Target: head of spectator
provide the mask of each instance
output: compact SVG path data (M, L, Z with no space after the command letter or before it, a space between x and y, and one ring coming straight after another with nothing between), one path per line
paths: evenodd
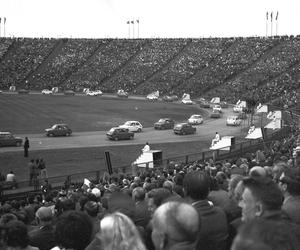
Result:
M274 181L278 183L279 181L279 179L281 175L287 167L287 164L281 161L279 161L275 163L273 168L272 173Z
M92 223L90 219L87 214L79 211L66 211L62 215L58 217L56 224L55 231L55 239L60 249L84 250L86 246L90 243L93 227Z
M275 182L268 178L260 178L256 179L252 177L248 177L243 179L244 190L242 195L242 199L240 200L239 205L242 209L242 221L247 222L252 220L257 217L268 218L274 218L281 215L281 208L283 201L283 197L281 191L278 186Z
M173 188L174 184L172 181L166 180L165 182L164 180L163 187L164 188L168 189L171 193L173 192Z
M84 206L84 209L83 209L90 217L95 218L96 218L100 210L100 206L99 203L98 203L94 201L87 201Z
M132 198L134 201L135 202L140 202L145 200L146 193L144 189L145 188L139 187L135 187L137 188L133 189L132 194Z
M154 213L152 221L152 240L154 244L156 250L173 249L194 249L196 245L199 227L199 217L197 212L195 208L190 204L173 201L170 201L165 203L158 207Z
M145 247L138 231L132 220L127 216L122 213L118 212L113 213L108 215L103 218L100 223L101 232L100 236L102 244L103 250L120 250L118 249L127 250L146 250L146 247Z
M50 225L52 223L53 215L54 217L53 211L51 207L40 207L36 212L35 214L36 218L38 224L43 226L44 225Z
M243 225L239 230L237 236L236 236L232 245L231 250L283 250L281 249L290 250L294 250L299 249L300 242L296 234L295 228L282 221L275 221L271 220L255 219Z
M242 175L231 175L231 177L229 181L228 188L228 193L230 198L233 199L234 197L234 193L235 189L240 181L244 178Z
M14 221L18 220L17 216L15 214L11 213L7 213L3 214L0 218L0 225L5 226L8 222L13 221Z
M6 224L6 241L7 249L26 249L29 245L29 238L27 229L26 225L22 222L17 220L12 220ZM38 248L31 247L32 250L37 250Z
M153 189L147 193L147 199L148 209L150 212L152 216L154 212L164 201L166 201L170 196L171 198L171 192L168 190L164 188L156 188L154 189Z
M267 173L265 169L263 167L257 166L255 166L251 168L249 172L249 176L255 178L255 179L260 178L265 178L267 177Z
M210 178L205 172L201 171L194 171L187 173L185 177L184 178L183 184L185 195L186 196L193 201L203 200L207 199L210 189Z

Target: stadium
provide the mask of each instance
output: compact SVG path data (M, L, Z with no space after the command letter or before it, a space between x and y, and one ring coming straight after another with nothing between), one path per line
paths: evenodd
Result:
M212 191L224 190L227 196L230 191L229 182L236 175L252 178L258 182L257 186L282 179L274 169L280 168L279 174L288 175L290 170L295 171L293 184L297 190L287 194L282 190L283 197L299 197L300 93L300 35L287 35L191 38L146 38L134 37L134 28L140 28L141 19L127 22L129 30L129 38L50 38L0 36L0 145L2 135L23 139L20 147L0 146L1 203L1 218L6 213L2 208L35 197L38 207L45 207L45 200L55 206L55 197L63 203L64 199L79 203L79 198L74 198L76 193L95 201L105 208L98 216L102 218L109 210L110 195L117 193L133 195L135 188L142 188L150 200L153 190L171 187L169 197L178 196L191 202L187 192L189 185L183 179L188 179L191 172L209 175L209 188L211 207L222 207L229 228L234 220L239 218L247 225L244 214L238 208L236 199L231 205L239 212L237 217L217 196L212 196ZM230 249L237 233L230 235L229 230L220 241L216 236L206 242L203 238L196 242L213 247L208 249ZM62 137L50 133L50 126L68 126L71 130ZM112 128L124 128L121 132L130 133L126 140L107 136ZM130 127L124 127L127 120L139 124L141 128L133 133ZM290 219L299 226L299 218L288 208L284 208ZM172 126L156 129L155 123L171 119ZM174 128L182 125L194 128L191 133L184 129L178 136ZM149 250L155 242L147 242L147 232L143 231L141 239ZM45 162L47 171L45 176L38 168L40 158ZM150 146L150 159L142 149L147 141ZM188 123L191 116L202 118L201 122ZM5 28L6 18L0 21L0 32ZM45 192L45 179L53 186ZM24 140L28 136L30 147L25 149ZM36 174L30 171L36 160ZM176 193L175 186L182 186L181 192ZM267 33L270 18L267 13ZM14 181L10 180L9 174L14 174ZM135 226L141 226L132 218ZM38 226L32 221L28 225ZM215 137L216 132L220 134L220 138ZM191 178L190 185L196 185ZM200 247L186 249L207 249ZM299 208L299 202L293 206Z

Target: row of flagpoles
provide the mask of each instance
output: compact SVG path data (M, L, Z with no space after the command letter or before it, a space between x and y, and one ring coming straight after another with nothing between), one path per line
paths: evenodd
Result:
M128 37L130 40L131 36L131 25L132 27L132 38L135 38L135 24L137 24L137 38L139 38L139 28L140 20L138 19L136 20L129 20L127 21L128 29Z
M268 35L269 19L269 12L266 12L266 38ZM271 11L270 14L270 20L271 30L271 34L269 35L273 36L273 11ZM276 32L275 34L277 37L278 33L278 17L279 13L277 10L276 17L274 14L274 20L276 23Z
M1 18L0 16L0 38L2 34L1 33L2 27L2 23L3 21L3 25L4 29L3 27L4 38L5 36L5 29L6 21L6 17Z

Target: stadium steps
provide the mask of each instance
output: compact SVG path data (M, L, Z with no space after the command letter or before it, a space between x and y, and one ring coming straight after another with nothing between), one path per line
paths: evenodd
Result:
M15 43L15 39L12 39L10 44L7 46L6 50L2 52L2 55L0 59L0 65L2 61L5 61L8 56L9 51L13 50L12 49L13 44ZM3 40L4 42L4 39ZM1 42L2 44L2 41Z
M58 55L59 55L66 43L67 43L68 39L59 39L52 50L49 53L45 58L43 62L39 65L35 71L29 73L25 80L27 80L30 86L31 85L35 85L36 83L35 76L38 75L42 75L44 71L47 71L48 62L50 61Z
M148 85L150 81L157 77L158 76L166 69L171 65L174 60L178 59L179 56L186 51L187 47L192 43L192 39L188 39L188 42L172 57L165 63L165 65L160 68L156 71L151 74L146 80L142 81L141 82L137 84L137 89L141 88L144 85Z
M92 51L89 56L87 56L85 60L84 60L78 65L66 74L66 76L64 76L64 79L60 81L59 85L61 86L69 80L72 76L72 75L77 73L80 69L81 68L87 63L95 57L98 51L102 49L103 47L107 45L108 44L103 43L99 43L99 45L93 50ZM110 43L112 41L111 39Z
M127 61L126 61L114 70L111 73L111 74L103 79L102 80L100 84L101 85L106 85L107 82L112 81L113 81L114 78L118 77L118 72L121 72L122 70L122 69L126 68L127 65L131 63L130 62L134 61L139 54L147 47L150 42L148 39L144 39L144 43L142 43L142 44L138 52L137 52L130 57L129 57Z

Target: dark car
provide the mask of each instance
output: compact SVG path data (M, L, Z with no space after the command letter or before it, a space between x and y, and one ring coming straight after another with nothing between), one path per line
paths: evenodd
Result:
M221 118L221 113L217 110L212 110L214 111L210 114L210 118Z
M206 101L203 101L199 103L199 106L202 108L210 108L210 103Z
M181 123L177 124L174 128L174 133L177 134L181 135L192 134L196 133L196 128L191 125L187 123Z
M227 102L223 101L221 102L220 103L221 108L228 108L228 106L229 106Z
M177 101L179 99L177 95L173 95L169 96L170 95L166 95L162 97L162 100L166 102L170 102Z
M169 118L160 118L162 119L158 119L160 120L154 124L154 128L159 130L166 129L172 129L174 128L174 124L175 124L174 120L173 120Z
M72 131L67 124L56 124L51 127L52 128L45 129L46 133L46 135L50 137L51 136L70 136L72 133Z
M23 141L22 138L18 137L16 137L9 132L0 132L0 147L7 146L21 146Z
M117 141L120 140L130 140L134 138L134 133L129 131L128 129L124 128L116 127L114 127L110 129L106 134L108 138L108 139Z
M243 120L247 119L247 114L244 112L240 112L237 114L238 118Z
M29 94L29 90L24 89L20 89L19 91L18 89L18 94Z
M74 96L75 94L76 93L72 90L66 90L65 92L64 90L64 95L70 96Z

